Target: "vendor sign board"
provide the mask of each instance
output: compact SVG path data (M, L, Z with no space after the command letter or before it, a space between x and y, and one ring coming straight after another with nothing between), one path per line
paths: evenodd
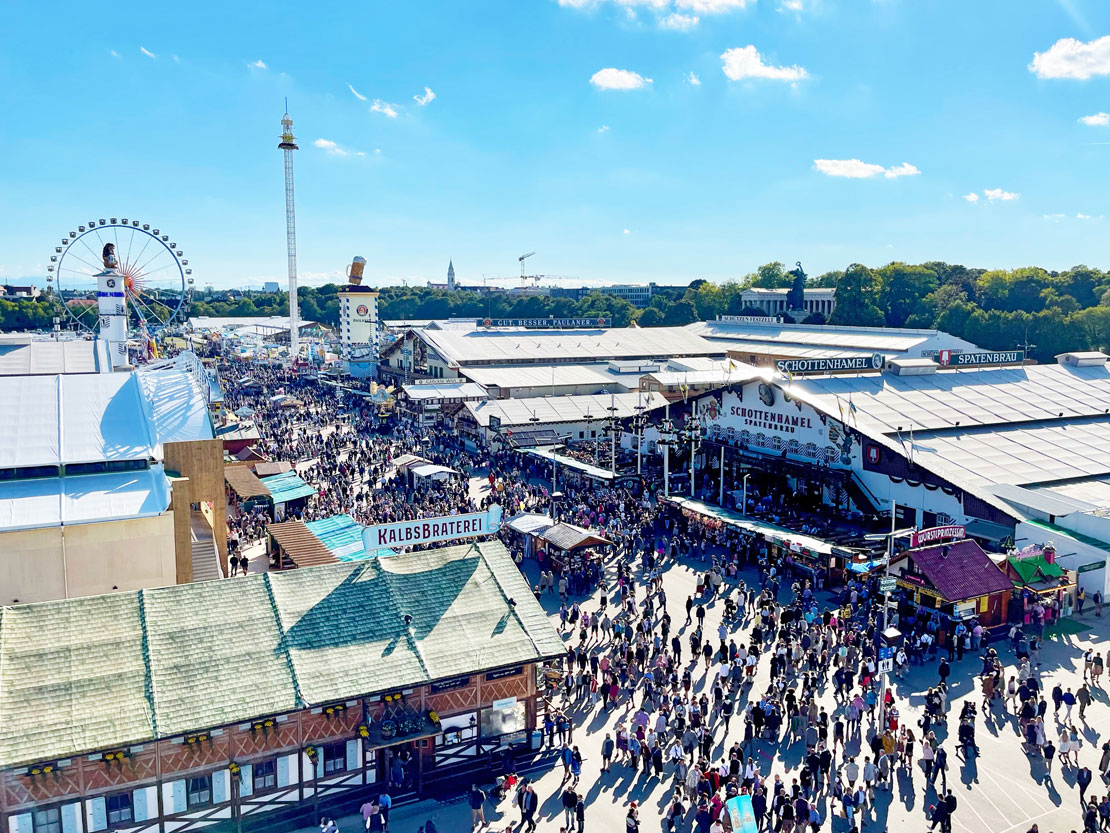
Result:
M953 525L947 525L918 530L912 533L910 539L910 547L914 548L946 540L963 539L966 534L965 526Z
M938 364L943 367L954 366L967 366L1001 364L1014 364L1024 362L1025 353L1021 351L973 352L957 352L950 350L938 350L937 355Z
M550 317L542 318L499 319L486 318L481 320L481 325L485 328L506 328L551 329L589 329L608 328L612 321L606 317L560 318Z
M367 527L363 529L363 542L367 551L374 551L383 548L402 547L495 534L501 527L502 509L498 504L492 504L487 512L419 519Z
M839 357L820 359L796 359L780 360L775 362L776 367L780 372L799 373L825 373L854 371L858 372L880 370L883 365L883 356L879 353L875 353L869 356L861 356Z
M758 828L750 795L743 794L727 800L725 805L732 831L736 833L758 833Z

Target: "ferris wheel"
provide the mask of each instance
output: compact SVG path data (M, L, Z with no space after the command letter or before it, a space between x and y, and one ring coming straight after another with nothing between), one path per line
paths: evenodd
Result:
M99 322L97 291L97 276L105 271L109 263L123 279L123 292L126 302L128 331L151 336L170 324L182 309L193 282L187 258L169 235L138 220L110 218L94 220L71 231L61 239L50 259L47 282L54 282L59 301L71 319L80 327L89 331L96 330Z

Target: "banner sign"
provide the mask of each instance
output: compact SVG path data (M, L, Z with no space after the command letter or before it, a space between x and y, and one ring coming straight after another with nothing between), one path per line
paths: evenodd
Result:
M492 319L488 318L480 320L481 326L488 328L512 327L525 328L576 329L583 328L589 329L606 328L611 325L610 319L605 317L591 318L552 318L502 319Z
M950 350L940 350L937 354L938 364L943 367L994 364L1007 364L1022 363L1026 357L1023 351L984 352L956 353Z
M780 323L781 319L776 316L729 315L719 315L717 319L719 322L728 323L751 324L773 324Z
M909 547L913 548L927 544L950 539L964 539L966 532L965 526L949 525L929 528L915 531L911 535Z
M797 373L823 373L839 371L866 371L881 370L884 360L882 354L876 353L869 356L857 356L840 358L779 360L775 363L778 370L782 372Z
M440 541L481 536L496 533L501 527L502 509L498 504L492 504L487 512L412 520L374 526L364 528L362 535L365 549L370 553L379 549L420 545Z

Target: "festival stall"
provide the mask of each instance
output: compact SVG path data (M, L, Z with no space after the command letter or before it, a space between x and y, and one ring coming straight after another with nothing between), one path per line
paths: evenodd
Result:
M1044 624L1050 625L1060 617L1070 615L1074 602L1077 585L1077 574L1056 563L1056 549L1050 544L1042 546L1030 546L1005 558L1001 565L1015 587L1011 604L1015 609L1010 611L1010 618L1030 625L1034 618L1034 608L1040 606Z
M444 482L461 473L456 470L447 466L430 463L423 463L425 464L415 465L408 469L414 485L422 481L429 481Z
M935 535L933 530L923 530L914 534L910 548L894 556L889 567L889 574L896 577L898 586L907 592L908 600L920 608L939 611L953 620L977 619L987 629L1002 627L1006 624L1009 601L1013 591L1013 582L992 560L976 541L962 538L962 527L944 527L945 534ZM946 537L957 539L948 541L938 540Z
M502 526L502 535L511 552L517 544L525 557L534 557L543 532L556 524L548 515L529 513L520 513L508 519Z
M659 499L678 508L685 517L711 528L730 527L755 540L770 564L777 566L787 573L811 579L819 587L845 584L847 567L856 559L857 550L834 545L826 541L772 524L752 519L737 512L689 498L673 496Z
M586 570L594 569L600 564L601 556L598 548L612 544L609 540L589 530L567 523L558 523L537 534L536 556L542 569L550 566L559 574L580 568Z

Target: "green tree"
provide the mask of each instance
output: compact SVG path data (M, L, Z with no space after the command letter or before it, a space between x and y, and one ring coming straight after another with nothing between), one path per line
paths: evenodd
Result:
M1097 350L1104 352L1110 351L1110 307L1102 306L1098 306L1085 309L1070 317L1070 321L1080 328L1084 336L1084 345L1086 349Z
M658 327L664 325L664 317L662 313L654 307L649 306L641 312L639 316L636 320L637 324L642 327Z
M993 310L1037 312L1044 308L1041 293L1044 289L1058 285L1059 281L1043 269L1036 267L1025 267L1010 271L1002 270L993 270L984 273L977 278L975 299L984 310Z
M1060 275L1060 291L1074 298L1081 308L1096 306L1099 302L1100 293L1107 280L1107 275L1097 269L1093 269L1083 265L1077 265Z
M878 279L878 306L885 311L885 320L887 325L893 327L904 327L908 318L919 309L924 298L939 287L936 274L923 266L913 266L900 262L894 262L877 270L875 274Z
M938 327L937 322L940 316L946 312L957 303L967 303L969 297L959 284L953 283L942 285L924 297L919 306L906 322L906 326L920 328Z
M884 316L875 303L875 281L872 271L862 264L852 263L836 285L834 310L829 318L829 325L870 326L884 326Z
M841 277L843 276L844 272L839 270L834 270L823 274L809 281L808 285L815 288L835 288Z
M664 322L666 326L683 326L694 322L698 320L698 314L696 306L692 300L685 298L673 304L664 317Z
M747 275L743 283L746 288L789 288L793 281L793 277L785 271L784 264L777 261L759 266L755 273Z

